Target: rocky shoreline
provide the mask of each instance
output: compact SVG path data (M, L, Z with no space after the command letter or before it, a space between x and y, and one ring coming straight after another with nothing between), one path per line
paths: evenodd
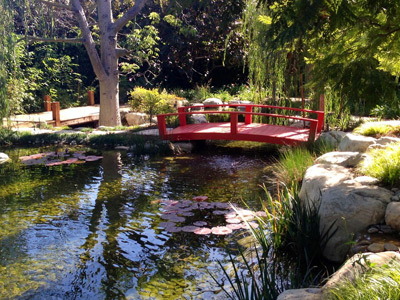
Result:
M342 263L346 258L351 257L327 282L322 288L289 290L281 294L278 300L299 299L323 299L326 292L329 288L347 280L351 281L355 273L363 271L353 262L364 258L373 263L381 265L395 259L400 261L400 192L398 188L389 189L379 186L377 179L366 176L358 176L354 168L363 160L368 158L366 151L372 148L382 148L386 145L393 142L400 142L399 138L383 137L379 139L335 131L324 133L321 137L325 142L332 143L337 146L338 151L327 153L316 159L315 164L308 169L305 173L299 195L304 205L317 208L320 219L320 232L324 233L330 228L332 235L327 243L324 253L325 258L333 262Z

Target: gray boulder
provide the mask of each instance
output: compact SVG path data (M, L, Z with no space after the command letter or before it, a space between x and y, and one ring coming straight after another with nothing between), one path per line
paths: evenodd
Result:
M3 153L0 152L0 164L1 164L9 160L9 156L7 154Z
M365 152L369 146L376 143L376 139L371 137L367 137L359 135L349 134L345 134L347 135L343 138L338 147L340 151L357 152Z
M191 122L194 124L207 123L207 120L205 115L201 114L192 114L194 115L190 115Z
M329 152L317 158L315 162L318 164L336 164L345 167L353 167L357 165L362 159L362 155L358 152Z
M387 225L398 231L400 231L400 202L391 202L387 207L385 215L385 221Z
M388 190L380 187L360 184L357 180L347 180L341 184L326 189L321 195L321 201L318 213L320 218L320 232L324 234L329 227L333 224L332 230L336 230L328 241L324 251L324 256L328 259L335 262L342 262L346 256L350 248L349 242L356 233L367 229L370 225L382 223L384 220L386 208L393 194Z
M318 300L323 299L322 289L316 288L307 288L303 289L299 289L287 290L279 295L277 299L278 300Z
M338 147L338 146L342 140L346 135L346 133L342 131L329 131L327 132L321 132L323 133L319 136L319 140L320 140L327 145L333 145L335 148Z
M135 112L131 112L133 113L128 113L125 115L125 119L128 126L135 126L144 124L149 122L148 119L149 119L147 114L143 113Z
M400 143L400 139L399 138L384 136L386 137L382 137L377 140L376 143L380 145L386 145L392 143Z
M216 98L208 98L202 102L204 106L211 105L222 105L223 103L224 102L220 99ZM205 107L205 110L211 110L216 111L214 110L221 111L222 109L222 107Z

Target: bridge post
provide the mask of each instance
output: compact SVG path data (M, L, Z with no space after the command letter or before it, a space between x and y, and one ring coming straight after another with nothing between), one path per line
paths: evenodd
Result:
M187 125L186 120L186 114L180 114L185 112L185 107L178 107L179 119L179 126L185 126Z
M161 115L157 115L157 123L159 131L159 135L161 139L164 139L164 137L166 134L166 127L165 116Z
M310 128L309 133L308 144L312 144L315 140L316 133L317 129L317 123L319 126L318 122L312 121L314 122L310 122Z
M245 117L245 122L246 126L247 124L251 124L252 122L252 115L250 114L246 114ZM252 112L252 109L253 107L249 105L248 104L245 108L245 112L250 113Z
M230 113L231 119L231 134L237 134L238 117L238 113L236 112L232 112Z
M52 117L55 122L55 126L57 127L60 126L61 123L60 118L60 103L58 102L53 102L51 103Z

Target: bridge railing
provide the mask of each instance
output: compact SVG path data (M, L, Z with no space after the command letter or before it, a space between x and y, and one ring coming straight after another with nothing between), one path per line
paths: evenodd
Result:
M224 104L220 105L189 106L187 106L178 108L178 113L172 113L157 115L159 132L161 138L164 138L167 134L166 117L173 116L178 116L179 122L179 126L187 126L186 115L200 114L204 115L209 114L230 114L231 134L237 134L238 122L238 115L244 115L244 124L252 124L252 116L260 116L296 120L305 122L309 122L310 126L309 135L309 141L314 141L316 136L318 136L322 130L324 119L324 112L304 109L266 105L250 104ZM297 116L271 113L254 112L252 108L258 108L277 109L298 112L313 114L317 115L316 119ZM221 111L206 110L200 111L197 109L210 108L221 108L219 107L236 108L244 108L244 111L229 111L225 110Z

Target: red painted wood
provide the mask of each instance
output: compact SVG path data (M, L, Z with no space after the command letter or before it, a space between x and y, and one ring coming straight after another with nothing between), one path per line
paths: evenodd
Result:
M303 143L314 141L321 131L324 118L324 112L320 111L305 110L293 108L282 107L263 105L256 105L240 104L246 107L246 111L187 111L190 107L184 107L180 108L178 113L158 115L158 125L161 138L175 141L184 140L238 140L264 142L269 143L291 145L299 145ZM310 128L306 128L291 126L284 126L256 123L252 123L252 116L255 115L291 119L297 121L309 122ZM216 123L186 124L186 115L190 114L230 114L231 121L227 123ZM264 107L272 109L281 109L291 111L317 114L317 119L305 118L297 116L293 116L268 113L259 113L253 112L253 107ZM180 126L170 131L166 131L165 116L175 116L178 115L180 122ZM218 107L236 107L239 105L228 105L210 105L205 107L219 108ZM245 115L245 123L238 123L238 115Z

